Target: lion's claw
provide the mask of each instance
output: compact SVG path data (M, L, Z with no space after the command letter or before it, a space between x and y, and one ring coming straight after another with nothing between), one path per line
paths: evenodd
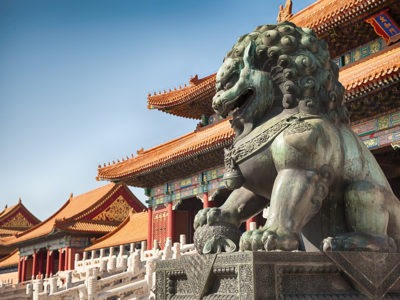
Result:
M240 240L240 250L243 251L249 250L250 251L255 251L262 250L263 248L262 238L263 232L260 228L255 230L244 232Z
M267 251L279 250L290 251L297 250L299 246L299 242L297 234L293 232L289 232L285 230L279 229L277 230L266 230L263 235L262 240L264 247Z
M201 210L196 214L194 222L194 228L197 229L202 226L207 224L208 225L212 225L218 223L226 223L231 224L237 226L237 218L234 218L231 213L230 213L219 208L213 207L211 208L205 208Z
M299 245L298 238L296 233L290 233L283 230L271 230L264 228L245 232L242 236L240 240L240 251L256 251L264 249L268 251L277 251L281 250L290 251L297 250Z
M196 215L194 221L194 228L197 229L197 228L202 226L206 224L207 224L207 215L210 208L203 208L205 209L201 209Z
M277 239L275 234L268 233L270 234L266 235L266 239L264 238L263 237L264 242L264 246L266 251L272 251L277 249Z

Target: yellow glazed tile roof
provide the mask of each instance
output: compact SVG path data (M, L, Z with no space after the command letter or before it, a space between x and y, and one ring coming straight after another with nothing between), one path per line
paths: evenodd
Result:
M142 212L140 213L130 214L130 216L113 231L97 240L95 242L93 245L85 249L85 251L89 251L94 250L132 243L147 240L148 226L148 212Z
M107 194L120 187L119 185L111 183L75 197L70 197L64 205L54 214L46 220L41 223L22 233L18 234L16 238L6 243L9 244L13 244L40 237L48 234L52 232L58 220L69 219L80 213L84 210L88 209L92 206L96 205L96 203L102 200Z
M19 252L17 249L15 250L7 256L1 259L0 262L0 269L6 267L14 265L17 265L19 261Z
M191 156L191 154L205 152L209 151L213 148L225 146L233 140L234 134L228 119L219 122L199 129L181 137L142 152L137 156L116 164L104 167L98 169L98 180L115 180L141 173L154 168L163 166L179 158Z

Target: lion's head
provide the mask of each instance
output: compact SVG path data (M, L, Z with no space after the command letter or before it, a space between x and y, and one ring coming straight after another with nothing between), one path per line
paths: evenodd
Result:
M292 23L285 21L275 25L265 25L257 27L254 32L240 37L238 41L227 54L222 65L217 73L216 82L216 94L213 99L213 107L216 112L224 117L230 113L233 113L232 125L238 136L246 134L252 127L266 118L272 107L283 110L290 109L309 114L324 115L334 122L348 122L348 114L343 102L344 89L338 80L338 66L330 59L326 42L318 39L311 29L298 27Z

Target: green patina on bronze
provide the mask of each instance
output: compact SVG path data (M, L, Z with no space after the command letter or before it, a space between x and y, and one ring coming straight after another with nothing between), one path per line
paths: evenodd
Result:
M349 126L348 114L343 102L344 89L338 80L338 67L330 59L326 42L319 40L311 29L297 27L289 22L282 22L277 25L266 25L258 27L252 33L242 36L229 52L217 74L216 94L212 101L215 112L225 117L232 112L233 118L231 123L236 135L234 143L225 153L225 182L233 191L222 207L204 209L197 214L195 220L196 236L206 247L198 245L200 251L210 252L235 249L230 246L240 224L270 206L266 223L261 229L246 232L241 236L239 246L241 250L293 250L320 247L324 250L400 251L400 202L394 195L382 171L373 156ZM234 229L213 229L213 238L204 239L208 234L204 225L227 224L234 225ZM231 230L228 238L222 233Z

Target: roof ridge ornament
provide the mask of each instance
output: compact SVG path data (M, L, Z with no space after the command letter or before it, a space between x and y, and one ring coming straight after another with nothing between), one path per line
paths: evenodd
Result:
M190 85L196 85L198 83L199 79L198 80L198 76L197 74L189 80Z
M281 4L279 7L279 13L277 18L277 22L281 22L287 20L288 20L293 16L292 11L292 2L291 0L287 0L284 7Z

